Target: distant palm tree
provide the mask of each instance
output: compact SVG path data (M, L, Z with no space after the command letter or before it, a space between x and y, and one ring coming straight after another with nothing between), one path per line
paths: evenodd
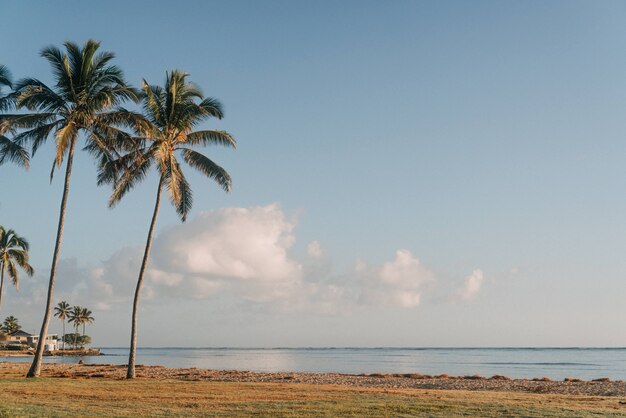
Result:
M8 133L12 133L15 131L8 126L0 124L0 165L8 160L14 162L27 168L29 167L30 156L26 150L18 144L15 143L5 136ZM2 86L12 88L11 76L6 66L0 64L0 111L6 111L13 107L13 97L10 95L3 95Z
M66 320L69 316L71 309L70 305L65 301L63 301L58 303L54 310L54 316L58 318L62 321L63 325L63 339L62 337L63 345L63 349L65 349L65 326Z
M6 230L0 225L0 305L2 300L5 272L6 272L17 290L19 287L19 276L18 267L25 271L27 275L31 276L35 273L29 262L29 242L24 238L19 236L12 230Z
M82 331L83 338L85 335L85 327L87 324L91 324L94 322L94 318L92 317L92 313L89 309L85 308L82 308L80 313L81 319L81 324L83 328L83 333Z
M215 144L236 148L236 140L225 131L203 130L194 131L195 127L202 121L211 117L221 119L223 115L222 106L218 100L211 98L204 98L200 90L186 79L188 75L177 70L166 73L165 87L153 86L143 80L143 103L144 115L154 128L145 136L142 125L135 129L136 149L115 160L101 162L98 184L111 183L115 186L109 201L110 207L119 202L127 192L144 179L151 166L155 165L159 179L155 204L133 301L131 340L127 378L134 378L137 337L137 322L139 295L148 263L152 240L159 209L162 190L166 188L171 202L184 222L192 206L192 193L178 160L178 154L189 165L215 181L228 193L231 186L231 178L224 169L205 156L189 148L195 146Z
M79 334L78 329L82 323L83 319L82 314L82 308L76 305L71 308L68 316L69 318L68 322L73 323L74 329L74 337L73 348L76 349L77 347L77 338Z
M7 316L9 317L6 317L2 325L2 329L6 334L10 335L15 333L22 329L20 324L19 326L18 320L16 317L12 316Z
M118 67L110 64L115 54L108 52L97 53L100 43L89 39L82 47L72 42L65 42L65 53L53 46L42 49L41 54L51 65L55 82L53 89L37 79L26 78L16 83L14 95L15 104L18 109L25 108L35 113L26 114L0 115L0 126L7 126L11 129L22 131L13 138L17 145L31 144L33 156L38 148L51 136L55 137L56 151L51 173L51 180L56 168L60 168L65 157L67 162L55 245L50 273L47 301L35 356L27 376L36 378L40 374L44 344L52 311L52 305L57 266L60 251L75 148L80 132L84 134L87 150L93 153L110 147L110 142L125 139L125 134L114 127L129 124L134 118L133 112L119 112L113 108L126 100L138 100L138 93L124 82L122 71ZM141 122L134 120L134 127Z

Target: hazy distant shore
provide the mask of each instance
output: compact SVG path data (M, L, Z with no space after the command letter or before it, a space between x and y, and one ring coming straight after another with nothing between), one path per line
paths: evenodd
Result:
M523 379L514 379L497 375L489 377L475 376L460 376L456 377L444 375L434 376L415 374L366 374L360 375L329 373L310 373L290 372L276 373L241 371L230 370L226 371L191 368L168 368L161 366L148 366L138 365L137 376L144 379L216 382L307 384L320 385L335 385L356 388L399 389L425 389L448 390L516 392L597 396L626 396L626 381L612 381L606 378L587 381L576 379L566 379L562 381L554 381L547 378ZM86 379L94 378L118 380L125 378L126 370L125 365L99 364L51 364L44 364L42 376L55 378ZM15 377L26 371L25 363L0 362L0 377Z

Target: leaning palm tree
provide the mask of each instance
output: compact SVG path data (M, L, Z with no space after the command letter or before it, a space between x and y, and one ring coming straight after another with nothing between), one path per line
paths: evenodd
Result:
M63 324L63 339L62 337L63 345L63 349L65 349L65 329L66 319L70 316L71 309L70 305L65 301L60 301L54 309L54 316L61 320Z
M27 275L31 276L35 273L29 262L29 244L27 240L19 236L12 230L7 230L0 226L0 303L1 305L3 290L5 273L8 275L16 289L19 289L19 272L18 267L25 271Z
M108 52L97 53L100 43L89 39L82 47L72 42L65 42L65 53L55 47L44 48L41 53L51 66L56 84L52 89L39 80L29 78L16 82L14 95L15 105L18 109L24 108L34 113L7 115L0 115L0 125L20 130L13 142L21 146L25 144L31 145L33 154L52 135L56 140L56 155L52 166L51 181L55 168L60 168L66 158L65 177L55 245L50 273L47 301L35 356L27 376L36 377L40 374L44 344L52 311L52 304L58 259L60 251L75 148L82 132L89 150L110 147L109 141L124 139L124 133L113 127L127 124L129 118L133 118L133 112L119 112L112 109L123 101L138 99L137 91L125 84L122 72L118 67L110 64L115 54Z
M199 88L186 80L187 74L176 70L166 73L165 87L149 85L144 79L143 84L143 102L144 116L153 126L146 134L144 125L136 126L134 139L136 148L113 160L102 159L98 179L99 184L111 183L115 186L109 201L110 207L119 202L127 192L144 179L151 166L155 166L159 179L155 203L133 301L130 349L127 378L135 378L135 367L137 336L137 321L139 296L148 262L163 189L167 190L169 198L181 219L185 220L192 206L192 193L179 162L179 156L189 165L215 181L228 193L231 186L231 178L224 169L202 154L191 149L194 146L216 144L236 148L236 142L232 136L225 131L205 130L193 130L199 123L211 117L221 119L223 115L222 106L218 100L204 97Z
M0 165L6 161L11 161L28 168L30 159L28 152L24 148L10 140L6 135L8 133L12 133L15 131L7 126L0 124ZM0 111L5 111L13 107L13 95L4 95L2 88L5 87L12 88L11 76L6 66L0 64Z

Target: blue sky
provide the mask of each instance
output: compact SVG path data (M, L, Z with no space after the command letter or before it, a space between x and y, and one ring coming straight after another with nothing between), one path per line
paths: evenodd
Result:
M157 2L0 2L0 62L10 68L15 78L31 76L50 82L50 69L37 52L44 46L98 38L104 50L114 51L129 83L162 83L166 69L185 69L206 94L220 99L225 104L226 119L206 126L230 131L239 140L238 150L204 149L234 176L233 192L227 195L194 173L190 178L196 197L189 227L180 225L171 206L164 206L158 226L161 253L154 259L153 286L141 314L140 340L146 345L268 346L333 345L497 346L504 345L625 345L623 296L626 292L626 140L626 30L623 25L626 3L614 1L475 1L315 2L293 1L178 2L175 7ZM109 190L95 187L95 164L82 152L74 172L62 257L66 265L58 294L73 303L95 306L94 341L100 345L124 345L127 338L130 303L125 299L136 274L133 260L128 260L128 275L109 273L144 242L156 186L154 175L112 211L105 206ZM31 240L33 263L41 274L26 282L18 295L10 288L0 314L17 313L27 329L36 330L41 320L40 294L51 259L60 194L61 172L50 186L51 142L35 156L29 173L9 165L0 166L0 221ZM166 257L192 236L202 259L220 251L219 267L192 264L185 252L168 262ZM229 252L215 244L217 237L232 240ZM33 29L24 30L25 17ZM251 272L234 269L244 264Z

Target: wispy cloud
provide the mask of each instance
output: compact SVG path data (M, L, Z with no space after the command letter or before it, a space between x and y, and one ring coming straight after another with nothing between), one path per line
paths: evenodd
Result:
M465 301L473 300L479 292L482 286L484 278L483 273L481 270L478 269L473 271L471 275L467 276L464 280L464 285L460 292L460 298Z

